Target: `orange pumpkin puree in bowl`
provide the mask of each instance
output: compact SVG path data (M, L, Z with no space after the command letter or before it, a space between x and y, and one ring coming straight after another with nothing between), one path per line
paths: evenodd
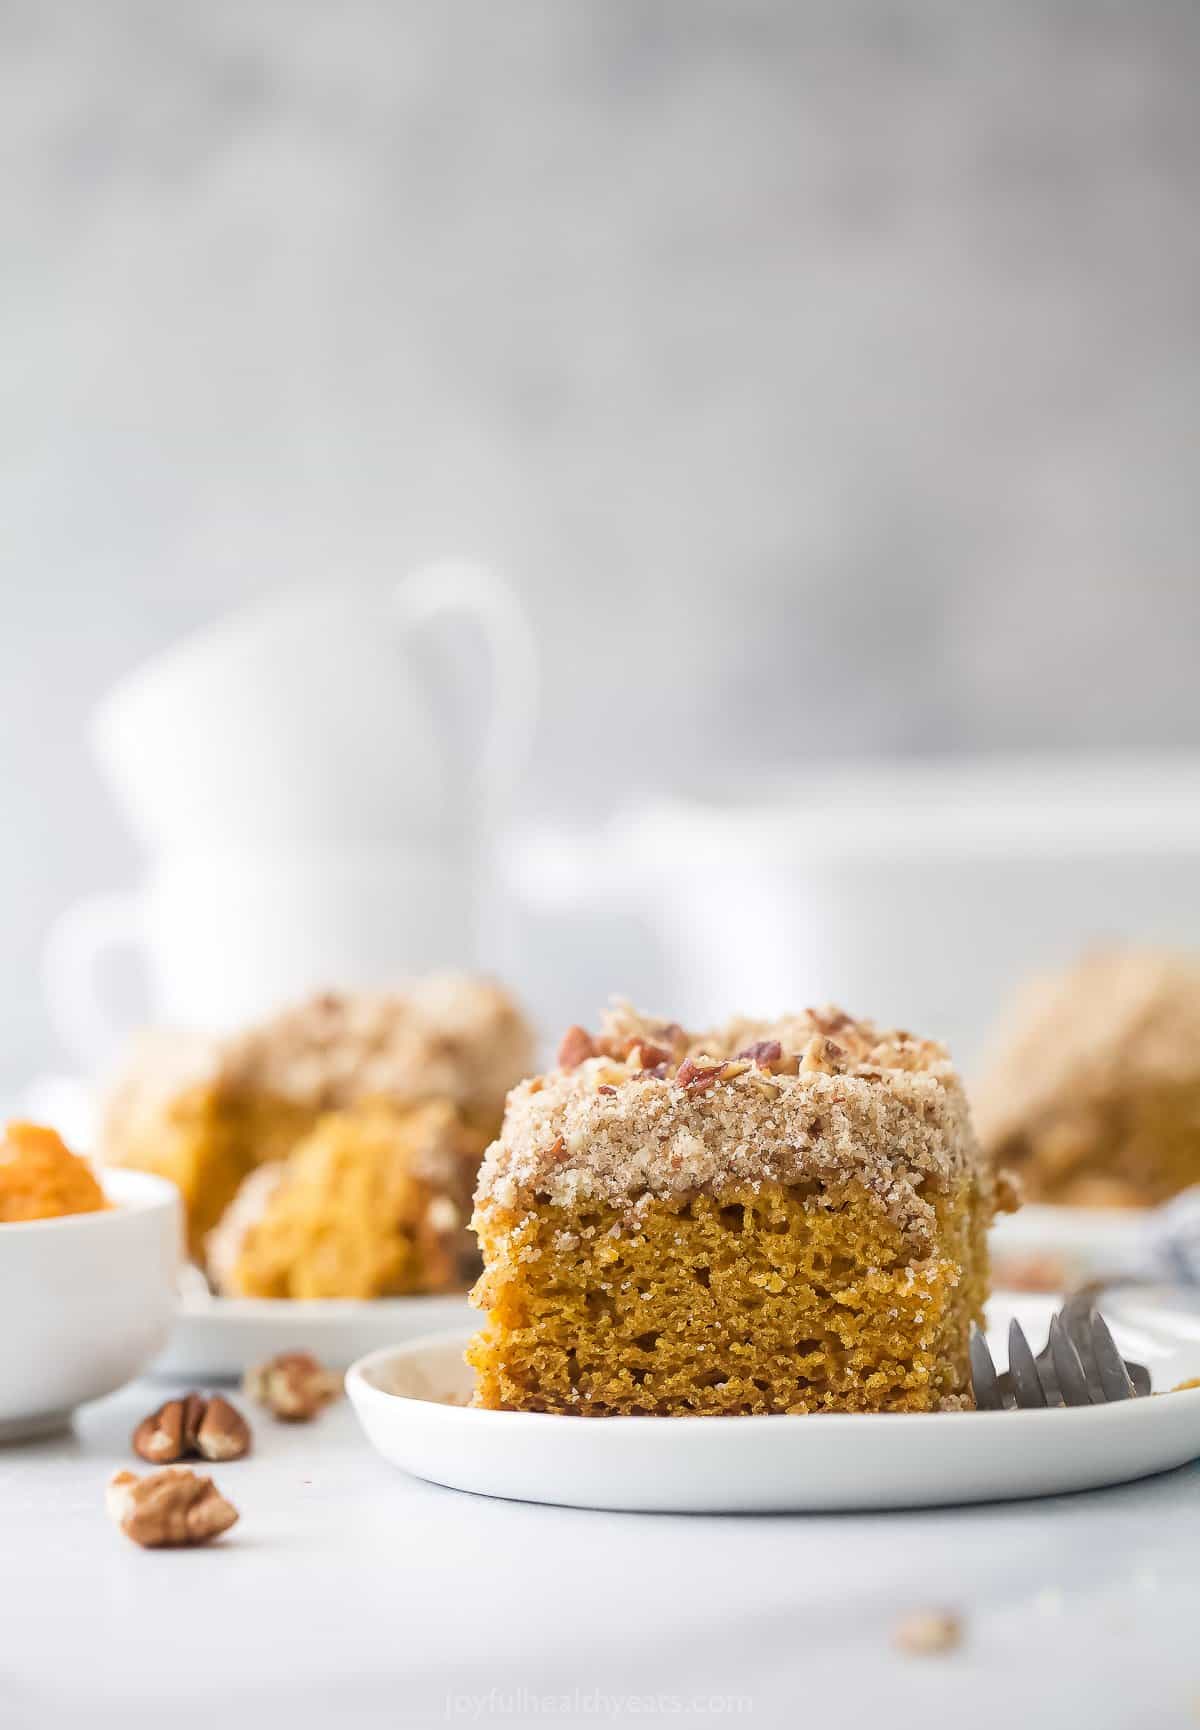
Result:
M54 1129L36 1124L17 1121L8 1123L0 1138L0 1224L24 1222L99 1211L110 1205L87 1161L71 1152Z

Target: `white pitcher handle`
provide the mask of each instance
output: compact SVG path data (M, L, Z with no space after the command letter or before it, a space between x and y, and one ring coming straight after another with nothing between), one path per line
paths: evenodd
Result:
M447 560L419 568L399 583L392 598L402 630L413 629L443 615L460 615L472 620L485 640L491 664L491 706L481 758L481 784L486 808L493 814L505 806L524 767L533 742L539 706L539 665L535 639L520 599L508 581L485 566L465 560Z
M52 1024L63 1046L86 1073L92 1073L111 1059L113 1048L122 1031L112 1011L103 1000L99 984L100 963L107 954L123 948L144 948L144 918L142 897L135 893L112 893L86 898L67 909L52 925L44 947L42 969L44 994Z

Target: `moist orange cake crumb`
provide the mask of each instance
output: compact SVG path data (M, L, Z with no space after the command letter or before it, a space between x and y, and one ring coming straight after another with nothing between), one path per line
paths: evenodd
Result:
M1200 1181L1200 958L1136 948L1094 952L1062 972L1032 979L1013 1002L975 1099L981 1138L989 1156L1017 1171L1028 1199L1079 1206L1150 1206Z
M0 1223L15 1223L99 1211L109 1206L105 1196L87 1161L71 1152L54 1129L29 1122L8 1122L0 1141Z
M486 1316L466 1355L476 1374L475 1404L493 1408L599 1415L937 1410L970 1405L969 1327L980 1318L988 1286L986 1233L997 1204L996 1184L973 1133L963 1089L943 1047L903 1032L884 1032L833 1009L764 1022L740 1021L701 1036L620 1007L609 1014L599 1039L576 1027L564 1038L558 1070L513 1089L500 1134L481 1167L474 1219L485 1265L471 1298Z
M466 1228L470 1212L470 1190L485 1138L465 1128L456 1109L443 1099L404 1109L383 1099L322 1117L285 1162L256 1169L208 1243L208 1267L219 1290L230 1295L281 1298L367 1298L465 1289L474 1274L474 1245Z

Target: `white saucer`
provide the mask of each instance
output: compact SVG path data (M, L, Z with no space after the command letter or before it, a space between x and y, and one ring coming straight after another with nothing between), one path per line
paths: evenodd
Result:
M461 1358L467 1331L375 1352L350 1369L346 1388L368 1437L385 1458L419 1477L453 1488L518 1500L615 1510L725 1512L887 1509L1039 1496L1115 1484L1180 1466L1200 1455L1200 1389L1104 1407L1012 1413L588 1419L562 1415L492 1412L467 1407L473 1378ZM1155 1388L1165 1389L1200 1372L1200 1334L1194 1314L1155 1308L1152 1327L1142 1313L1129 1331L1113 1325L1118 1344L1150 1367ZM996 1294L988 1312L993 1353L1003 1363L1008 1322L1015 1314L1040 1348L1056 1301L1039 1295Z
M204 1382L241 1377L245 1370L284 1350L308 1350L328 1367L342 1368L364 1353L444 1329L469 1327L471 1312L465 1294L366 1300L319 1300L299 1301L217 1298L188 1292L182 1298L168 1346L153 1365L151 1375Z

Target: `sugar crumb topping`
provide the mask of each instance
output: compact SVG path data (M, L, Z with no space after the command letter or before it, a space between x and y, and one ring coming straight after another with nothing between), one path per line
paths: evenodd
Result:
M487 978L450 974L426 977L402 992L323 992L225 1040L159 1033L145 1037L134 1049L110 1103L110 1125L126 1126L193 1086L209 1086L229 1095L269 1094L322 1110L377 1096L408 1104L432 1097L447 1097L468 1110L499 1114L508 1088L529 1069L533 1053L532 1031L518 1006L504 989Z
M810 1009L772 1021L741 1018L698 1034L619 1002L605 1015L598 1035L573 1026L563 1038L556 1070L521 1083L510 1096L503 1127L481 1170L476 1205L521 1208L544 1200L570 1208L605 1202L635 1211L650 1199L739 1186L856 1177L882 1198L891 1214L907 1227L927 1229L933 1216L922 1186L944 1186L970 1169L990 1195L992 1182L980 1156L960 1081L943 1045L902 1030L884 1030L835 1008Z
M1192 1083L1200 1077L1200 957L1193 954L1131 947L1096 949L1063 970L1030 978L1009 1005L995 1038L991 1059L974 1098L982 1132L988 1146L999 1149L1010 1138L1035 1127L1043 1117L1065 1111L1079 1115L1113 1111L1115 1102L1141 1091Z

